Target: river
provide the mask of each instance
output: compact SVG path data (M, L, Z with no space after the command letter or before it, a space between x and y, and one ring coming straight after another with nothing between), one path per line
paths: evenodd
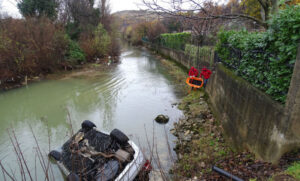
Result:
M78 130L83 120L91 120L97 125L98 129L108 132L115 128L120 129L142 148L148 151L147 139L152 142L152 134L154 129L155 146L156 144L159 156L163 164L166 169L170 168L171 163L165 137L165 129L168 136L171 147L174 146L173 140L176 139L170 134L169 130L173 127L173 123L183 116L182 112L171 104L179 102L179 96L175 93L176 86L172 84L171 78L158 60L147 51L125 46L122 51L119 63L99 72L88 75L76 76L52 80L46 80L30 84L26 87L12 90L0 93L0 156L1 162L8 171L15 172L17 178L20 177L17 159L10 139L7 130L14 131L29 167L34 176L36 170L38 180L43 180L43 171L39 166L39 162L36 152L36 144L32 134L31 127L36 137L43 154L45 155L52 149L62 145L69 137L70 129L68 115L70 115L73 129ZM165 125L156 124L153 120L159 114L165 114L170 117L170 121ZM61 180L62 176L56 165L52 164L52 167L56 180ZM4 176L0 170L0 181Z

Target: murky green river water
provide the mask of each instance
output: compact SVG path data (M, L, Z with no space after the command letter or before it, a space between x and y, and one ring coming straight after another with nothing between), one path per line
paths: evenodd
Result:
M169 153L167 147L164 130L166 129L172 146L174 138L169 132L174 122L179 120L183 113L171 104L179 101L175 92L176 86L172 85L169 77L159 62L147 52L129 47L123 49L123 51L118 65L112 67L105 71L100 71L92 76L81 76L56 80L49 80L31 84L22 88L0 93L0 158L2 163L6 169L15 173L17 178L19 175L19 168L14 150L9 138L7 130L13 128L20 144L32 173L35 173L35 161L37 166L37 176L38 180L44 180L42 170L39 166L39 161L36 155L36 144L29 127L31 126L36 136L40 146L44 154L48 153L49 148L48 139L48 132L50 135L50 147L54 148L62 145L69 137L68 113L69 111L74 130L78 129L82 121L87 119L92 121L97 125L98 129L103 130L108 132L115 128L120 129L143 148L148 149L146 134L152 142L153 126L159 155L166 168L170 165ZM169 115L170 119L169 123L164 126L153 122L154 118L159 114L165 114ZM52 165L53 170L56 180L61 180L62 176L56 165ZM0 171L0 181L4 176Z

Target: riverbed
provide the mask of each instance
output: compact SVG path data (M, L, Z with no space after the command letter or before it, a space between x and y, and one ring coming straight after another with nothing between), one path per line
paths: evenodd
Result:
M109 132L115 128L120 129L142 148L147 153L148 148L147 139L152 146L153 135L160 159L166 171L170 168L172 163L168 149L166 138L167 137L172 149L175 137L168 131L173 127L173 123L178 121L184 114L173 104L179 102L180 97L175 90L177 85L172 85L172 78L167 73L161 62L145 50L124 46L119 63L97 71L82 73L80 71L74 72L79 76L64 76L64 78L45 80L27 85L29 86L0 93L0 158L1 162L7 170L15 174L17 178L20 178L19 165L11 142L9 138L8 130L14 131L29 167L33 174L37 173L37 178L43 178L44 176L36 152L37 145L32 134L35 134L39 145L45 158L49 150L60 146L69 138L71 130L70 121L74 131L79 130L82 120L89 120L94 122L99 130ZM158 114L165 114L170 117L170 121L165 125L157 124L154 120ZM62 175L56 165L51 164L56 180L62 180ZM0 181L3 177L3 173L0 171Z

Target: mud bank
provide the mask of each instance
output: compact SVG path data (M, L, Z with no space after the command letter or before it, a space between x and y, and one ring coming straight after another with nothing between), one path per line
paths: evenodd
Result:
M0 92L3 91L8 91L14 89L20 88L33 83L45 80L51 80L66 79L74 77L78 77L93 76L99 71L101 71L109 69L113 67L117 64L115 63L111 64L103 63L98 63L100 64L94 63L87 63L89 64L79 65L69 70L58 70L52 73L46 74L41 74L36 76L26 77L19 80L11 80L7 82L3 83L0 82Z

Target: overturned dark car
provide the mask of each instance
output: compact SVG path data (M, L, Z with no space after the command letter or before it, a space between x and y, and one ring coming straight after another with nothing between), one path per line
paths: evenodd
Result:
M145 159L144 155L136 144L130 140L129 140L127 136L119 130L115 129L108 134L101 132L97 130L95 124L87 120L82 123L80 130L76 133L61 147L50 152L49 157L54 159L57 164L68 180L80 180L89 181L93 180L98 181L108 181L112 180L119 181L144 180L148 178L148 174L151 169L151 165L149 161Z

